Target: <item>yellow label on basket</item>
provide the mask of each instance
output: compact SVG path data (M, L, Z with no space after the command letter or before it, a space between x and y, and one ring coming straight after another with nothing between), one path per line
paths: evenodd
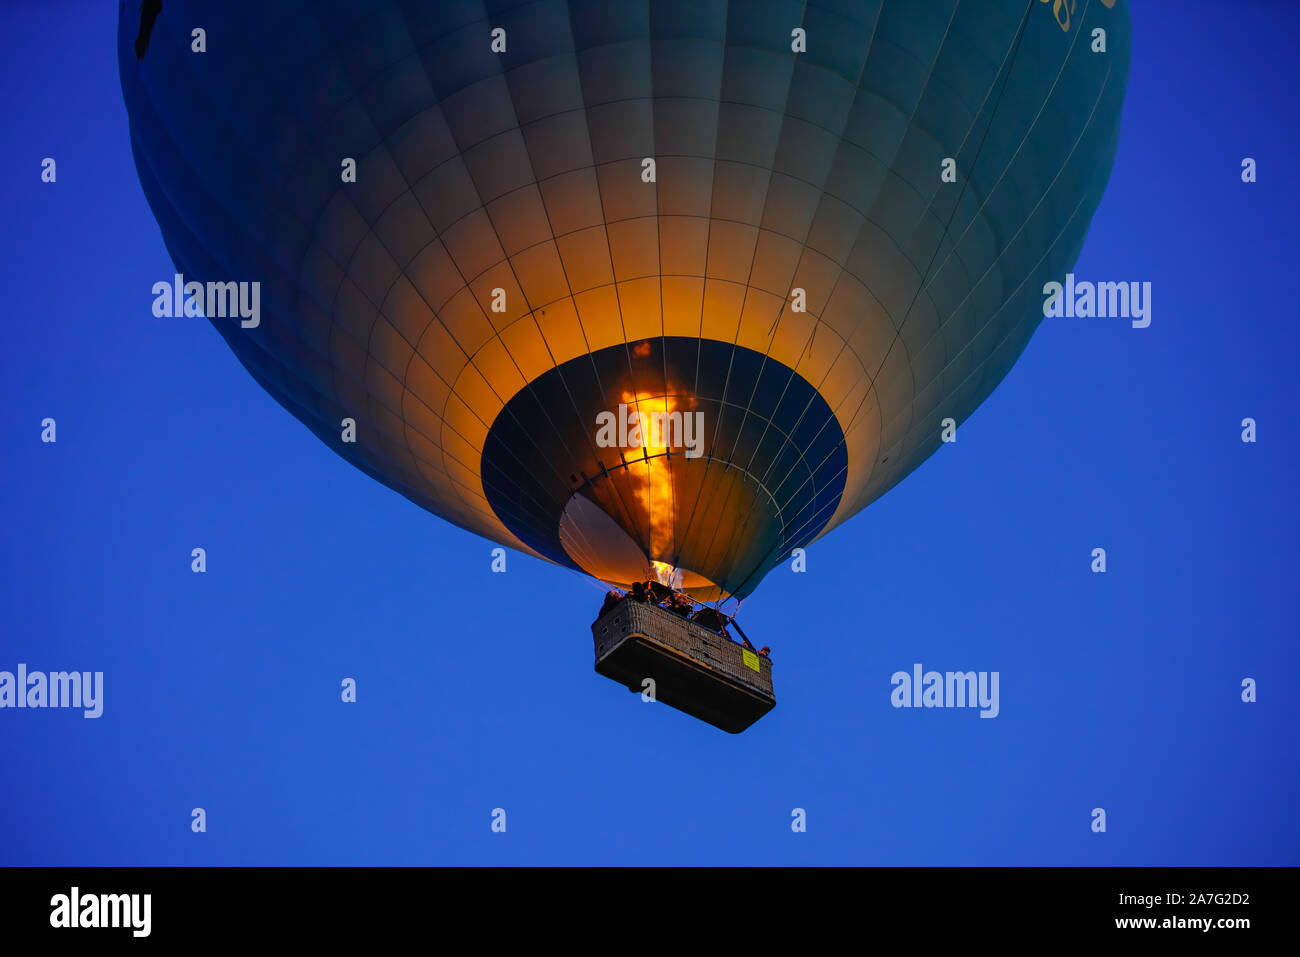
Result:
M760 672L760 663L757 655L747 649L742 649L743 660L745 665L757 672Z

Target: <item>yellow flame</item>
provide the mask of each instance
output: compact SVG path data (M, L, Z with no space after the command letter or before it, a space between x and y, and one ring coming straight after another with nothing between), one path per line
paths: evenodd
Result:
M650 565L655 578L659 583L673 587L680 587L680 575L670 564L655 560L651 560Z
M649 550L652 554L665 555L674 552L674 492L670 468L665 453L669 450L663 445L651 445L651 428L640 429L640 445L644 453L642 458L629 463L629 472L639 480L649 518L650 534ZM648 394L624 392L621 399L628 409L646 414L647 424L656 412L667 414L676 410L676 403L671 396L652 396ZM667 429L662 429L657 437L663 443ZM654 562L656 566L664 563Z

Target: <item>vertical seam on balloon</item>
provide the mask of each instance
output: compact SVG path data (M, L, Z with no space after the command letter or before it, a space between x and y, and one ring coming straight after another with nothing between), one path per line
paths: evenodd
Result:
M863 405L872 394L876 394L876 381L895 344L900 340L902 327L906 322L916 301L925 287L925 280L930 271L933 266L933 262L942 246L944 238L948 235L946 227L944 232L941 236L937 247L934 254L932 254L931 261L924 271L919 273L917 289L907 309L894 330L894 335L891 337L890 344L885 351L885 354L875 372L869 376L869 387L860 401L855 413L844 428L842 432L843 438L839 444L847 445L848 437L855 423ZM1020 27L1017 31L1017 35L1012 47L1004 57L1005 70L1006 78L1003 84L1003 92L1005 90L1019 45L1024 35L1024 29L1028 22L1028 17L1031 10L1034 0L1029 0L1025 13L1021 17L1021 22ZM1001 94L999 94L998 101L995 102L988 126L986 126L984 136L981 140L981 145L977 152L976 158L972 165L972 169L978 161L979 154L982 150L983 142L992 126L993 118L996 115L997 107L1000 102ZM972 117L972 124L963 138L962 145L958 148L959 153L962 147L975 127L974 125L983 109L983 104L981 104L981 109ZM934 59L931 66L930 72L927 77L927 87L931 77L933 76L934 66L938 61L942 51L943 41L941 40L940 47L936 51ZM953 11L950 16L949 23L945 30L944 41L946 39L956 15L960 0L954 7ZM916 111L925 95L924 87L917 99L912 111L913 118ZM960 195L953 207L953 216L960 203ZM917 393L915 381L913 383L913 399ZM929 205L933 204L937 192L932 196ZM846 396L841 401L841 405L850 397ZM883 439L883 431L884 423L882 417L881 426ZM986 93L984 102L987 103L989 94ZM838 418L839 407L835 409L836 417ZM1003 69L1000 65L999 70L999 74L1003 73ZM910 350L908 350L904 342L904 349L910 354ZM897 157L897 148L894 159L891 163L895 161ZM963 182L963 192L967 184ZM844 350L842 348L836 359L838 362L838 356ZM823 377L822 382L826 382L826 377ZM911 373L910 364L909 365L909 374ZM820 391L820 382L817 387ZM883 410L878 409L878 414ZM832 362L831 368L833 368L834 362ZM827 374L829 377L829 367ZM821 429L818 433L820 436Z
M727 371L720 394L720 408L723 414L719 415L714 431L710 449L710 454L716 446L727 405L726 399L729 388L742 326L744 319L744 310L749 291L749 281L752 277L758 244L762 234L762 223L771 195L773 171L769 164L767 189L764 194L763 206L754 229L754 249L751 255L751 261L737 318L737 322L727 367ZM780 148L781 138L780 131L788 118L787 112L783 109L773 148L773 163ZM785 102L787 109L798 60L791 59L790 71L785 94ZM715 522L709 544L705 551L706 555L711 553L722 523L720 515ZM748 412L747 407L741 418L741 425L736 432L737 441L739 441ZM705 465L705 476L712 469L716 460L711 453ZM807 0L802 0L799 22L801 25L807 13ZM720 507L720 513L724 512L732 491L729 489ZM729 581L718 583L723 590L734 593ZM735 451L735 445L728 451L727 470L731 465L731 458ZM704 484L702 480L701 490L697 495L696 508L703 492ZM718 150L717 141L715 137L715 180L716 178L716 157ZM708 264L706 259L704 268L707 283ZM721 81L725 88L725 65ZM719 127L722 113L720 104L719 109ZM711 235L713 221L710 217L710 233ZM724 50L726 45L726 35L724 34ZM755 379L755 388L759 380Z
M829 178L830 169L833 169L835 157L838 155L840 145L842 145L844 134L847 129L848 123L852 113L853 104L856 103L857 95L861 88L861 83L866 71L870 58L870 54L879 26L881 16L884 6L883 0L877 7L876 15L873 21L872 29L866 49L864 52L861 65L859 69L857 78L851 81L851 88L855 91L845 115L845 121L838 133L838 140L836 148L831 160L831 164L826 173ZM769 341L762 366L760 368L760 377L770 355L771 346L774 342L775 333L776 329L785 313L785 307L786 303L783 298L782 306L777 315L769 332ZM797 368L791 368L792 377L788 378L780 396L777 400L773 407L773 415L779 407L785 396L793 379L793 375L799 375ZM832 287L831 294L827 296L826 303L828 305L834 293L834 289L838 287L840 280L847 271L845 265L831 260L839 267L840 273ZM809 402L792 425L789 434L791 437L813 404L811 397ZM755 446L754 451L751 455L749 465L752 465L753 459L766 436L768 429L771 425L772 420L770 416L767 420L768 424ZM814 211L813 219L809 222L808 232L801 243L802 248L806 248L806 244L807 236L811 233L812 225L816 220L817 211ZM822 197L819 201L818 206L818 212L825 198L825 180L821 185L822 193ZM781 449L773 459L773 464L778 459L786 444L791 444L788 436L785 444L784 442ZM812 335L815 335L817 326L821 321L821 316L816 317ZM782 530L783 543L781 547L783 549L788 540L785 529ZM775 487L779 488L784 485L785 481L789 478L789 474ZM814 395L820 395L820 390L813 386ZM804 458L802 451L798 451L798 456L801 462ZM828 375L831 368L833 368L834 362L828 367ZM767 472L762 477L765 482L767 478ZM815 475L814 469L809 475ZM752 263L750 279L752 279ZM811 337L810 335L809 346L811 346ZM758 380L756 380L755 389L757 389L757 384ZM838 353L835 361L838 361ZM844 202L841 199L836 201Z
M778 551L783 550L792 539L789 534L789 530L783 526L780 532L780 537L778 543L766 554L760 559L760 563L743 579L740 587L747 583L756 574L761 573L762 568L770 559L771 555ZM764 352L763 360L760 366L759 378L755 380L755 391L757 388L759 380L770 358L771 349L775 340L775 334L781 320L786 314L787 301L783 298L781 308L778 312L776 318L769 329L769 338L767 346ZM852 87L855 91L860 89L861 80L866 70L869 60L871 47L878 30L880 19L884 4L882 3L878 6L875 19L873 23L872 32L859 70L859 74L856 80L852 81ZM820 210L821 206L825 196L825 180L820 184L808 184L819 188L821 195L818 202L818 206L809 222L807 229L803 238L794 240L800 244L801 250L807 251L807 239L811 232L812 226L816 219L817 210ZM804 409L803 409L790 428L789 436L792 436L802 422L808 412L813 406L815 397L820 394L814 386L813 393ZM797 450L797 462L791 466L790 471L776 484L772 487L779 489L782 488L792 475L794 475L798 465L805 463L805 457L801 451ZM791 494L792 498L808 481L813 481L814 485L814 490L809 504L815 506L816 494L816 479L820 465L814 468L810 468L808 478ZM793 376L798 376L802 379L796 368L790 368L791 377L787 378L786 382L781 394L773 408L773 416L780 407L780 404L784 399L790 385L794 380ZM773 458L771 463L760 479L765 485L768 480L768 475L775 464L779 459L781 454L787 444L793 446L787 435L786 440ZM750 464L752 465L753 459L766 436L768 429L771 425L772 420L770 416L767 420L768 425L756 444L750 458ZM845 124L838 133L838 138L841 143L843 139L844 132L847 127L848 120L851 115L852 105L852 101L845 116ZM827 174L829 176L830 169L833 168L834 156L838 154L839 144L837 143L835 154L832 155L832 160L831 167L828 167ZM834 260L829 260L835 263L839 267L841 275L846 271L845 265L839 263ZM752 281L753 275L753 261L751 261L750 275L747 282ZM815 336L816 324L821 322L820 316L815 318L813 330ZM831 297L828 295L826 302L829 303ZM731 537L734 539L735 533L734 529ZM755 256L756 258L757 245L756 243ZM856 101L856 92L853 100ZM811 343L811 334L808 342ZM832 286L832 293L835 287L836 286ZM838 285L838 277L835 284ZM793 83L793 73L792 75L792 85Z
M596 363L590 347L590 340L587 335L577 303L573 288L558 241L558 236L554 228L554 224L551 220L545 198L542 194L535 164L526 138L523 138L525 154L528 158L529 165L533 180L533 186L537 189L548 231L551 235L550 243L554 246L557 258L568 295L567 297L573 308L592 369L592 373L597 385L598 391L604 394L604 386L600 378L599 368ZM572 390L546 338L545 333L536 317L536 311L530 307L529 313L538 331L539 336L545 346L553 368L568 397L580 430L582 431L581 413L573 396ZM577 45L572 29L572 19L566 3L566 11L570 14L567 18L569 30L570 49L569 53L572 59L574 75L578 82L579 92L582 88L581 71L579 65ZM615 482L611 481L610 485L620 506L627 517L629 524L634 524L632 513L623 499L622 491ZM605 244L610 256L611 272L611 279L616 281L607 227L603 220L603 204L602 207L602 231L605 237ZM594 149L592 155L592 171L598 196L600 192L599 176L596 167ZM592 439L588 436L589 449L597 462L602 464L600 455ZM515 108L512 88L507 80L507 90L511 98L512 108ZM522 139L522 127L519 123L518 111L516 107L515 120L516 127L520 132ZM589 149L591 146L591 136L590 125L587 123L587 137ZM547 418L559 434L558 428L547 411ZM525 389L532 391L533 382L525 382ZM563 475L559 475L561 482L568 489L567 483L563 483ZM516 276L516 281L519 285L522 293L523 288ZM541 405L540 399L533 393L536 401ZM526 294L524 302L528 305ZM513 274L513 263L511 267ZM556 532L558 537L558 526ZM588 434L583 430L584 435Z
M1064 71L1065 67L1073 53L1074 47L1083 31L1079 31L1072 40L1070 48L1062 59L1057 75L1054 79L1052 85L1044 96L1043 103L1040 107L1038 112L1026 131L1012 156L1013 160L1023 147L1029 136L1043 112ZM990 200L1005 176L1005 168L1003 173L988 191L983 202L982 202L972 218L956 241L951 243L952 250L949 254L949 259L955 250L984 208ZM1010 246L1010 241L1008 241L994 258L990 265L976 282L972 286L972 291L979 283L1000 260ZM1093 110L1089 120L1081 129L1079 134L1071 148L1071 150L1067 157L1073 154L1078 145L1091 122L1091 116L1095 114L1096 108L1100 101L1100 92L1098 98L1094 105ZM940 332L954 314L956 315L960 308L969 298L971 293L969 291L955 309L951 310L948 319L941 320L939 327ZM1058 170L1057 175L1055 176L1034 208L1038 207L1060 175L1061 170ZM850 420L849 426L845 430L846 435L851 428L861 410L861 401ZM888 358L888 350L872 378L873 383L878 376ZM913 304L928 284L923 275L921 284L918 288L917 292L913 299ZM1030 5L1022 19L1026 27L1028 22L1028 16L1032 9L1033 0L1029 0ZM1003 86L1003 92L1009 83L1010 73L1014 63L1009 63L1007 69L1007 80ZM897 341L901 334L902 324L901 322L891 343L891 350L894 341ZM1102 92L1109 81L1110 68L1108 65L1106 79L1103 81ZM979 150L977 150L977 155L971 166L972 172L979 160ZM910 305L907 313L905 313L903 322L905 323L910 314L912 308ZM954 205L953 216L955 216L957 208L960 204L960 196L958 200ZM1013 236L1012 239L1022 231L1024 227L1024 222ZM910 434L910 428L899 441L905 442L907 434ZM984 137L987 137L988 129L992 128L992 117L989 124ZM939 247L936 248L935 258L937 258L939 248L942 248L942 238ZM995 103L994 110L994 115L1001 98L1001 94L997 103ZM993 315L994 317L1001 312L1003 307L1000 307ZM949 235L947 228L945 228L944 237L948 237ZM1024 32L1023 27L1020 36L1022 40ZM947 257L940 268L948 262ZM981 328L987 327L987 320ZM864 483L864 490L870 483ZM944 366L945 369L952 363L950 362ZM1084 13L1086 17L1087 7L1085 6ZM982 150L983 139L980 144ZM927 268L927 275L931 270ZM966 184L962 184L964 189Z
M604 200L604 193L600 179L600 164L596 161L595 152L593 147L593 169L596 181L596 192L601 211L602 229L606 238L606 247L609 257L609 262L624 348L627 360L629 377L634 397L638 394L631 354L631 347L627 340L627 329L623 318L621 296L619 292L619 280L616 266L613 257ZM585 86L582 81L583 71L575 40L574 62L579 78L579 90L583 105L583 117L587 128L588 138L592 142L592 134ZM646 526L646 542L650 543L652 520L647 509ZM571 35L572 35L573 11L566 2ZM649 26L648 22L645 41L649 52ZM653 119L650 132L653 138ZM647 543L646 550L648 555L650 549ZM618 484L611 481L612 486ZM596 461L600 461L599 454Z
M373 334L375 326L381 317L387 322L397 335L403 339L412 350L412 355L408 357L406 370L403 376L402 384L403 390L403 404L405 401L405 397L407 393L413 394L407 382L409 375L410 366L416 354L419 354L419 341L413 343L395 326L392 323L383 311L383 302L376 304L371 301L375 308L375 319L371 322L370 336L368 340L366 348L367 354L367 361L373 361L373 355L371 351L371 344L373 341ZM502 403L503 409L505 405L505 400L498 394L488 379L479 368L473 356L459 342L455 336L442 320L438 312L428 300L421 289L412 281L411 285L429 310L431 317L441 325L448 336L457 346L466 357L466 365L473 368L476 374L478 374ZM336 190L336 195L340 193L344 196L365 223L369 229L369 233L374 236L376 241L393 262L398 271L397 275L394 279L384 297L385 301L400 278L405 277L410 283L410 278L406 272L406 266L399 265L397 258L375 231L375 224L370 222L361 212L354 201L348 196L346 191ZM478 416L477 412L460 395L456 388L456 382L460 379L450 382L443 381L448 387L448 396L444 403L444 408L443 413L439 415L440 420L440 424L444 434L449 429L466 443L472 450L475 446L454 427L449 425L446 416L446 404L454 394L458 399L485 428L490 433L491 423L486 422ZM458 457L453 454L449 453L445 446L445 442L440 438L438 444L439 451L445 460L449 456L468 471L472 475L476 475L481 486L484 484L484 477L482 473L481 461L482 449L477 450L479 454L480 461L476 463L465 463L460 461ZM419 206L431 233L436 239L441 239L441 234L434 227L428 216L428 212L414 195L412 189L412 185L408 182L405 174L394 160L393 164L400 182L405 186L405 191L416 199L417 206ZM375 149L381 149L392 159L391 154L388 149L387 140L387 134L378 130L367 112L366 117L377 136L377 143ZM459 483L447 472L449 480L449 485L461 500L462 504L466 506L472 513L477 513L478 509L474 503L465 499L459 487ZM423 60L419 55L419 50L415 45L414 38L410 36L409 23L403 17L403 21L407 25L407 36L411 41L412 54L418 61L423 69L424 64ZM358 106L362 105L360 95L362 91L357 89L349 81L349 87L353 93L351 99L356 102ZM516 481L512 480L512 484L514 484L519 493L525 498L534 501L527 491ZM334 45L333 38L322 23L322 31L326 37L326 43L337 51L337 47ZM490 224L491 220L482 201L482 196L479 194L479 208ZM461 277L463 280L465 278L459 267L448 251L448 259ZM412 427L410 423L406 421L405 414L399 416L402 422L404 430ZM409 445L409 440L406 440L407 451L413 458L418 458ZM373 393L366 387L367 402L374 401ZM490 318L485 315L485 318L490 328L492 328L495 335L497 331ZM364 241L364 237L362 243L358 243L354 248L352 254L353 259ZM421 342L432 323L432 322L426 324L425 330L420 337ZM350 257L348 265L344 267L344 275L346 276L350 269L351 259ZM516 506L521 504L519 499L510 495ZM455 140L455 135L451 130L451 126L448 122L447 126L449 133L452 133L453 141ZM493 226L494 237L496 236L498 244L500 244L500 237L495 232L495 227ZM443 379L442 375L434 368L433 370L439 379ZM523 374L517 363L515 363L518 372L523 379ZM441 101L437 104L437 109L442 113L442 104ZM504 527L504 523L500 523L500 519L495 516L492 516ZM466 281L463 288L468 289L468 281ZM539 454L541 450L534 441L534 446L537 447ZM536 501L537 506L541 506L544 504ZM466 367L462 366L461 375ZM543 455L543 460L550 461ZM514 362L513 356L511 354L511 361ZM337 323L335 323L333 328L337 328ZM504 246L501 247L504 255ZM533 441L531 435L529 441ZM477 193L477 184L475 184L476 191ZM426 80L428 80L427 73L426 74ZM524 464L520 462L521 467ZM515 281L518 282L517 276ZM417 428L415 431L420 432ZM511 268L513 273L513 265ZM432 369L432 365L428 366ZM510 354L507 349L507 354ZM432 90L432 83L430 87Z

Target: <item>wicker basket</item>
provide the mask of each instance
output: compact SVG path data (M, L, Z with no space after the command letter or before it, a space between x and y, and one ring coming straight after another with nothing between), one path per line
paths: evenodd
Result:
M659 607L625 598L592 624L596 671L640 693L645 678L655 679L655 699L730 732L742 731L775 706L770 659L748 650L728 638Z

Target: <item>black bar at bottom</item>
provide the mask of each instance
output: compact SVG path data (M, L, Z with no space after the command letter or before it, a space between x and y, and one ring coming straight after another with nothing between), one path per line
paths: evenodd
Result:
M820 938L840 927L859 940L913 939L927 953L935 941L993 942L1131 938L1136 944L1213 940L1218 948L1251 943L1257 934L1284 935L1293 919L1294 868L862 868L820 874L814 869L750 869L743 878L716 869L641 870L535 869L305 868L9 868L0 870L0 924L6 943L34 938L91 947L160 941L167 944L318 942L332 948L355 943L447 940L448 931L467 930L479 944L513 933L538 941L593 937L617 910L596 906L615 879L625 894L639 886L656 893L671 885L673 895L734 893L734 912L716 926L734 944L737 921L753 920L755 940L783 931ZM674 928L678 918L663 914L637 919L625 931L649 944ZM692 931L693 940L709 937L708 927ZM119 926L85 927L90 922Z

